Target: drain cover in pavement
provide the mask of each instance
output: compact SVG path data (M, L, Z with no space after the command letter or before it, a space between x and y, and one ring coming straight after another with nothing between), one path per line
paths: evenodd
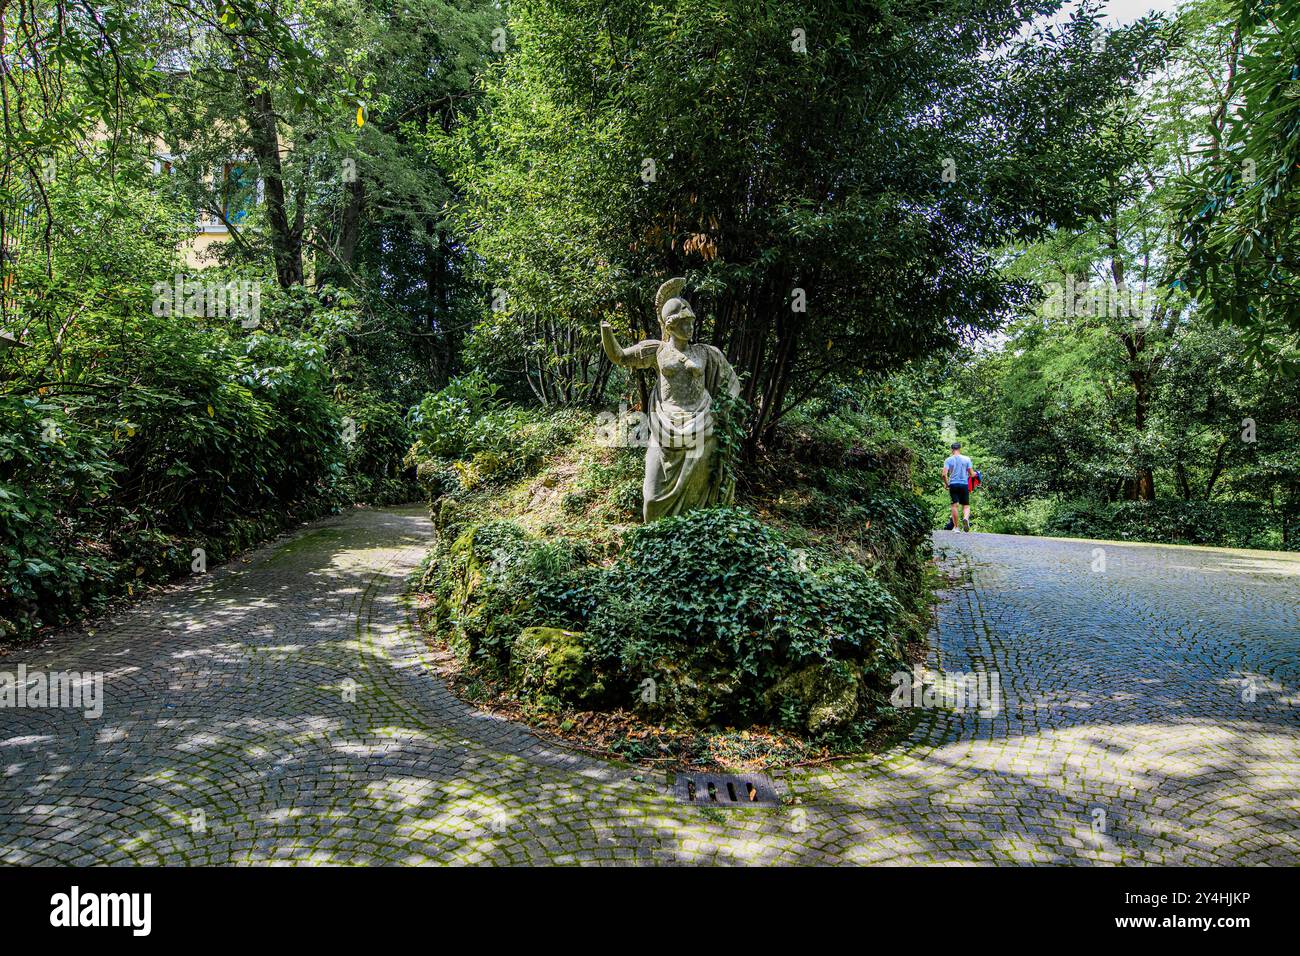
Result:
M675 782L675 794L682 802L705 806L721 807L774 806L779 805L779 798L772 780L764 776L755 774L733 775L686 773L678 773Z

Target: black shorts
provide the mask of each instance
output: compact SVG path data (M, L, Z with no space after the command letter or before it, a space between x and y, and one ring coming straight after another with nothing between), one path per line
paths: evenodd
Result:
M969 488L967 484L951 484L949 487L951 502L956 504L969 505Z

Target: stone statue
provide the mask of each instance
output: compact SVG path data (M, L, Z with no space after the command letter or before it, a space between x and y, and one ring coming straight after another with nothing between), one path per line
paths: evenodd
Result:
M663 516L681 514L694 508L731 502L735 488L711 467L718 450L714 427L713 397L725 389L732 397L739 393L739 382L734 370L718 348L700 343L691 344L695 315L689 304L680 295L686 279L672 278L663 284L656 295L655 305L662 329L661 340L645 340L623 350L608 322L601 322L602 346L613 364L636 369L658 367L658 381L650 400L648 446L643 487L643 512L646 523Z

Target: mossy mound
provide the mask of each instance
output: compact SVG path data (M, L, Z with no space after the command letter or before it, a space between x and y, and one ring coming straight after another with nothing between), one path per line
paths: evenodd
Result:
M670 726L717 727L776 723L815 735L844 730L863 713L869 686L883 686L902 658L894 628L902 608L863 567L849 562L817 561L789 548L777 533L743 510L719 507L664 520L629 532L616 559L607 565L595 560L579 541L535 538L508 521L469 525L436 554L425 575L436 598L432 619L464 661L505 682L522 699L551 706L613 706Z
M922 567L928 554L925 515L911 492L896 485L897 461L886 468L874 456L804 448L807 459L759 469L758 482L741 491L746 507L707 509L644 526L639 523L642 450L602 447L566 412L575 439L557 445L538 469L481 484L451 467L429 485L438 537L422 580L428 628L455 652L478 700L491 700L532 720L582 724L579 714L620 715L643 722L651 734L765 732L850 748L893 718L886 703L891 674L902 666L905 646L924 634L926 599Z

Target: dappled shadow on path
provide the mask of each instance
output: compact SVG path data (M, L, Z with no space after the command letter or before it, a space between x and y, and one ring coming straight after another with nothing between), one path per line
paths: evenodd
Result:
M747 809L708 815L673 802L664 780L576 755L460 702L434 676L400 594L432 531L419 508L352 512L256 554L248 563L149 601L90 634L71 633L0 661L0 669L104 671L106 708L98 721L67 710L0 710L0 860L9 863L477 863L567 862L680 863L1150 862L1295 863L1300 752L1293 679L1300 628L1272 585L1287 576L1231 572L1232 594L1206 593L1206 560L1177 551L1164 565L1145 555L1111 564L1106 577L1086 578L1090 545L1052 547L971 534L949 550L949 563L973 579L947 594L935 636L938 667L998 671L1006 703L998 717L931 712L907 744L883 756L790 775L784 784L800 802L778 809ZM1251 702L1240 693L1248 677L1256 682Z

